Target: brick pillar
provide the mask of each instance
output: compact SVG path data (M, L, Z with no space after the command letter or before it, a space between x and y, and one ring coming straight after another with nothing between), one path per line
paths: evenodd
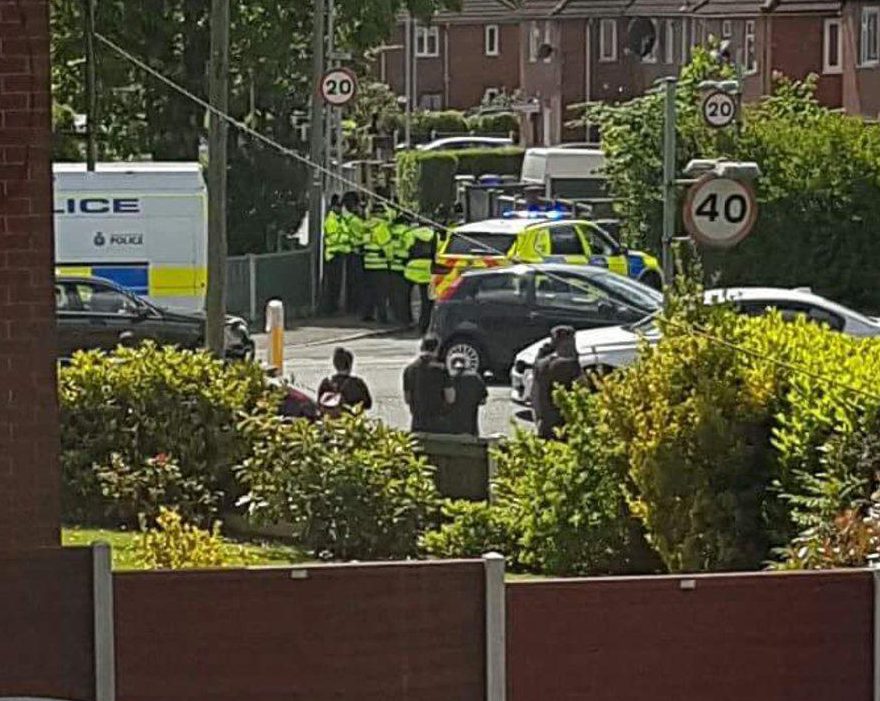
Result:
M0 551L57 545L59 540L59 439L55 363L56 350L53 281L53 252L48 0L0 0Z

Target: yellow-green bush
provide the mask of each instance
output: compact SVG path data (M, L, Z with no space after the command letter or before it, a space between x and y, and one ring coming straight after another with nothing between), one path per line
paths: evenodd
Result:
M156 526L152 528L145 528L135 546L136 557L140 565L146 569L210 568L223 566L225 562L224 551L224 542L220 535L220 524L216 521L210 531L185 523L179 512L162 507L156 519Z

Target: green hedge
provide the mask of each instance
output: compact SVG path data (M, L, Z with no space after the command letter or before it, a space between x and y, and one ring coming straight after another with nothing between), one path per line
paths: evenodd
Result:
M469 149L455 152L458 162L457 175L472 175L476 177L486 174L520 176L524 154L524 150L517 147L505 148Z
M412 133L415 138L421 140L429 139L435 133L443 135L464 135L468 134L485 135L506 135L512 133L517 136L519 129L519 118L516 114L508 112L467 116L462 112L454 110L444 111L416 111L412 117Z
M520 119L516 114L509 112L477 115L470 116L466 120L467 128L475 134L489 134L498 135L511 133L515 135L519 134Z

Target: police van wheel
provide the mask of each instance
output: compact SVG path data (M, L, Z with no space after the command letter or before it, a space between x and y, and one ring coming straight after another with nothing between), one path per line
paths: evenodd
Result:
M447 368L451 373L452 369L452 359L456 357L461 357L465 360L467 369L479 373L485 371L485 365L482 352L478 345L469 339L461 338L457 338L452 340L446 349L444 356Z

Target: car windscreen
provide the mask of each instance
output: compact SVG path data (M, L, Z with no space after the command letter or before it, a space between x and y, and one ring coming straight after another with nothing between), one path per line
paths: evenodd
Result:
M444 255L491 255L504 256L509 252L516 239L516 234L470 232L460 235L453 232L445 251Z
M595 283L603 287L628 306L632 307L636 310L643 311L647 314L653 313L661 308L663 304L663 294L645 285L611 273L594 277Z

